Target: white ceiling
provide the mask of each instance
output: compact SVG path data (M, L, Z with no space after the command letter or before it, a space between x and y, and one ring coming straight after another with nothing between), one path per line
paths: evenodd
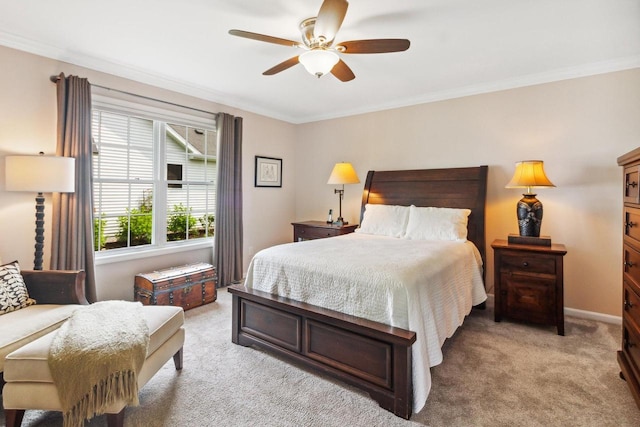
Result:
M273 76L263 76L261 72L301 52L297 49L230 36L227 31L234 28L299 41L298 22L316 15L323 0L120 0L98 1L76 0L0 0L0 44L166 88L295 123L300 123L618 70L640 67L640 0L352 0L336 41L378 38L408 38L412 45L406 52L368 55L341 55L355 74L356 80L342 83L330 74L317 80L298 65Z

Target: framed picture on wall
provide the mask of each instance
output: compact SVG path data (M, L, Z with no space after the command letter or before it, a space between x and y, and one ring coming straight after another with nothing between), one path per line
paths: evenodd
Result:
M282 187L282 159L267 157L255 156L255 187Z

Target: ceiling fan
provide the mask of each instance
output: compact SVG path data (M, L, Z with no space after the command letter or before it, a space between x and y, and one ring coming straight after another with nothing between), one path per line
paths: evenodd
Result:
M304 53L286 60L265 71L262 75L273 75L300 63L313 75L320 77L330 72L341 81L345 82L355 79L355 74L337 54L365 54L399 52L407 50L410 45L410 41L406 39L378 39L358 40L334 43L334 39L341 26L347 11L348 5L347 0L324 0L316 17L308 18L302 21L299 26L302 36L301 42L235 29L230 30L229 34L250 39L304 49Z

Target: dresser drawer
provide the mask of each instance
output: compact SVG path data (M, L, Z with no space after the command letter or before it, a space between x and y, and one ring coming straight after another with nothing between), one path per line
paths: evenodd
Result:
M640 298L632 286L625 281L623 291L624 292L623 299L623 304L624 316L625 320L629 321L636 330L640 331Z
M632 203L636 204L640 203L640 187L639 183L640 173L639 174L640 168L639 164L634 166L624 167L624 189L623 187L624 195L624 203Z
M640 252L639 252L630 246L624 243L623 248L624 277L639 289L640 289Z
M622 350L628 357L631 366L636 376L640 375L640 339L637 330L627 322L623 320L623 341Z
M524 273L526 272L552 275L556 274L556 258L553 256L534 254L521 253L517 254L510 254L506 253L502 255L502 260L501 271L521 272Z
M633 208L629 207L624 207L624 237L626 241L630 241L630 243L640 246L640 209Z

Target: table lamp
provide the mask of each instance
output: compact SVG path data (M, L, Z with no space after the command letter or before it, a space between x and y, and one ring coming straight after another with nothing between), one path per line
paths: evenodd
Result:
M359 183L360 181L351 163L343 162L335 164L328 181L327 184L342 184L342 189L334 189L334 194L339 194L339 218L333 223L336 225L345 225L349 224L343 219L341 211L341 205L344 193L344 184L352 184Z
M68 157L46 156L41 152L39 156L6 156L6 191L36 192L36 217L34 265L34 270L42 270L43 264L44 230L44 193L61 192L73 193L75 189L75 158Z
M517 162L515 171L511 180L506 186L506 188L527 188L526 193L523 194L523 198L518 201L517 208L517 214L520 236L534 238L539 238L543 214L543 207L541 202L536 198L536 194L532 193L532 188L537 187L556 187L547 177L544 171L542 160L526 160Z

